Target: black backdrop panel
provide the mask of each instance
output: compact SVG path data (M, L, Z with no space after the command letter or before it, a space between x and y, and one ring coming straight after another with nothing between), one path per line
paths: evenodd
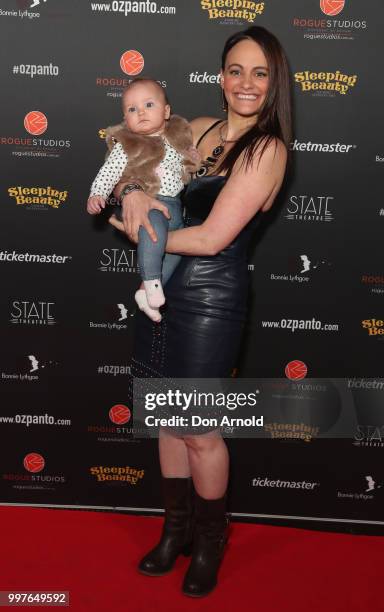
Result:
M292 171L271 212L264 216L249 259L251 291L248 325L238 366L239 376L284 378L288 363L302 360L311 379L346 378L346 393L340 411L348 425L343 437L327 439L301 423L301 408L288 402L269 425L269 439L228 440L232 459L230 510L238 514L381 522L384 438L379 381L383 373L384 266L381 248L384 216L381 194L383 163L383 131L382 28L384 8L381 2L300 0L258 2L206 0L159 0L155 2L100 2L68 0L3 0L0 11L2 107L0 123L1 201L0 213L1 333L0 499L4 503L15 503L136 508L143 511L161 507L156 441L136 438L126 397L135 310L132 296L139 281L135 249L106 223L108 212L95 220L84 212L90 183L103 159L106 147L99 131L121 120L121 91L135 73L154 77L166 88L174 111L189 118L201 115L221 116L218 77L222 45L229 35L252 24L264 25L278 36L287 50L292 73L295 120ZM314 320L314 328L292 332L286 321ZM300 435L292 438L293 424Z

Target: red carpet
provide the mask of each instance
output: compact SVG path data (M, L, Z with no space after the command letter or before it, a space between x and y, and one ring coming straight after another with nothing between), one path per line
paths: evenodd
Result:
M289 528L233 523L231 540L220 571L220 586L210 595L201 599L191 599L180 594L180 585L189 560L180 556L173 572L164 577L152 578L140 575L135 569L136 561L155 543L160 531L161 519L96 512L55 510L35 508L0 507L1 533L1 559L0 590L70 590L70 610L74 612L145 612L155 610L162 612L200 611L235 612L255 611L268 612L380 612L384 610L382 583L384 560L384 538L369 536L354 536ZM58 610L52 606L38 609Z

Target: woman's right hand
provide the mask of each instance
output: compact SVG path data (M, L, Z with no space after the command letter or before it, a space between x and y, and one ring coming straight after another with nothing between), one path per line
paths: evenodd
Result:
M122 201L122 216L125 232L130 240L136 243L138 242L138 235L140 226L144 227L147 231L151 239L155 242L157 241L157 236L149 220L148 215L151 210L155 209L160 211L169 219L170 215L166 206L157 200L140 191L133 191L125 195Z

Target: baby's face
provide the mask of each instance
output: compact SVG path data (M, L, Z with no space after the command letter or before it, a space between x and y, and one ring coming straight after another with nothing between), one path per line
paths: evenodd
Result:
M154 135L160 133L164 130L166 121L170 115L170 107L165 101L164 97L158 87L151 83L138 83L126 92L123 99L123 107L125 123L128 129L135 133L145 135Z

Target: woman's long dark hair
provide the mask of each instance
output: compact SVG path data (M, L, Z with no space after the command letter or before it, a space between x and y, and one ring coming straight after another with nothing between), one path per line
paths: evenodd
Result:
M278 39L265 28L258 26L253 26L243 31L234 34L227 40L222 53L222 68L224 72L226 59L229 52L236 44L244 40L253 40L261 47L267 60L269 71L269 86L265 100L259 112L257 123L253 127L240 137L224 158L216 172L219 173L226 170L228 176L241 153L245 151L243 162L249 167L256 153L260 150L261 157L269 143L278 137L288 148L291 140L292 128L291 93L290 75L287 57Z

